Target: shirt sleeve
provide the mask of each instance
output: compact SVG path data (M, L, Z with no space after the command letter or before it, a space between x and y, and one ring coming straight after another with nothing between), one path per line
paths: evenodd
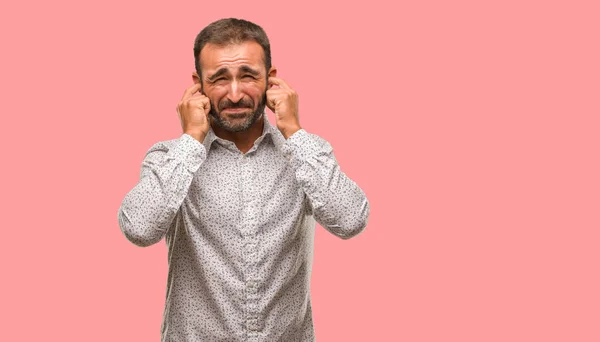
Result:
M287 139L283 146L283 151L295 171L297 181L304 190L308 200L308 211L314 215L316 221L327 230L333 234L343 239L348 239L362 232L366 226L370 211L370 206L365 194L357 184L341 171L333 152L332 146L323 138L300 129Z
M139 182L126 195L118 211L118 220L121 231L129 241L138 246L145 247L156 243L162 239L171 225L187 194L195 173L206 158L206 149L202 144L191 136L185 133L177 139L169 142L160 142L153 145L147 152L142 163Z

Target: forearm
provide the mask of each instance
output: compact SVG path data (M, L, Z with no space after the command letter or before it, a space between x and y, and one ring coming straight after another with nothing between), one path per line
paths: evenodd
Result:
M360 233L366 226L370 212L370 205L363 190L341 170L335 158L331 145L323 139L317 136L301 130L290 137L286 142L286 152L289 157L296 174L297 181L304 190L314 217L323 227L333 234L343 239L348 239Z
M136 245L144 247L154 244L162 239L171 225L186 196L194 175L205 158L206 152L203 145L187 134L183 134L171 147L163 141L152 146L146 154L143 162L139 181L134 188L127 193L118 211L118 220L120 228L127 239Z

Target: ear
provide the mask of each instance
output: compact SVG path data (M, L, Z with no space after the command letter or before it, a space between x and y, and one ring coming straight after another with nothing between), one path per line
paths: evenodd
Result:
M192 79L195 84L196 84L200 83L200 79L197 73L197 72L194 71L192 74Z
M277 68L274 66L272 66L269 71L267 76L270 77L277 77ZM269 89L274 85L270 84L268 85L268 89Z

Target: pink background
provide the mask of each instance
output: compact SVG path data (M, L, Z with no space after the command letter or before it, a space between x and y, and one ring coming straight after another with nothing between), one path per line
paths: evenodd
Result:
M193 39L203 26L222 17L242 17L259 23L271 37L273 62L282 78L299 92L301 125L331 142L342 169L364 189L372 206L370 221L364 233L344 242L317 226L312 288L315 329L319 341L600 341L600 162L600 66L600 13L597 1L416 1L396 3L374 0L334 6L325 1L306 2L200 1L157 4L150 2L31 1L1 6L0 14L1 74L2 218L0 340L11 341L158 341L166 286L167 262L165 241L143 250L127 241L118 227L117 211L125 194L137 183L143 155L154 142L179 137L181 130L175 107L185 88L191 85Z

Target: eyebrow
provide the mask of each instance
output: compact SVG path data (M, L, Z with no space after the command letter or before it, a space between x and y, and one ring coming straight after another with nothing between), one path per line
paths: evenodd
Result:
M256 76L260 75L260 72L249 67L249 66L244 65L239 68L239 69L241 73L248 73L252 75Z
M207 78L208 81L212 82L217 78L224 75L229 73L228 69L224 68L220 68L219 70L212 75L208 77ZM246 65L244 65L240 67L239 68L240 73L247 73L256 76L260 75L260 72L254 69L253 69Z
M207 77L207 80L212 82L213 81L217 78L223 75L228 73L228 70L225 68L220 68L216 73L209 77Z

